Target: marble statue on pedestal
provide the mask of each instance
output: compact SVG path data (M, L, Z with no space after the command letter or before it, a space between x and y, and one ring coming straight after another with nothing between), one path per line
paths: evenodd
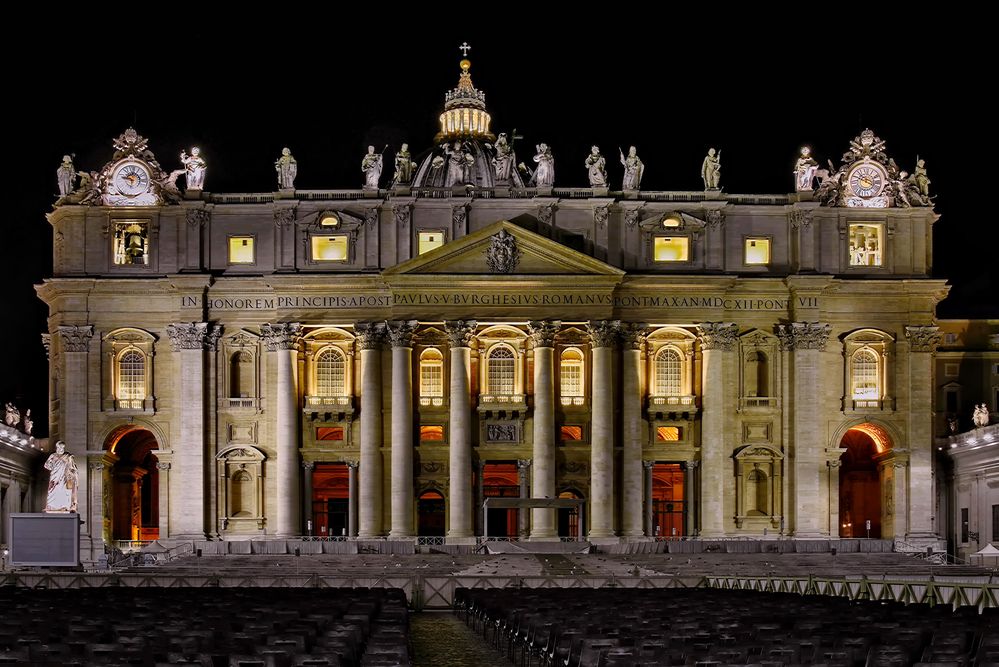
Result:
M446 143L442 147L448 159L448 169L445 182L446 187L460 186L473 183L472 170L474 163L474 158L468 149L465 143L459 140L452 146Z
M492 163L494 168L495 182L496 186L506 186L511 182L512 174L512 169L515 158L512 147L509 145L506 133L500 133L494 145L495 155L492 159Z
M376 154L374 146L369 145L367 154L362 159L361 170L365 175L364 189L377 190L383 167L383 158L382 154Z
M393 185L408 185L412 180L414 169L416 165L411 158L411 154L409 150L408 143L403 143L400 149L396 154L394 159L395 169L393 180Z
M913 176L920 193L924 198L929 198L929 186L931 182L927 175L927 171L925 167L925 160L917 158L917 161Z
M715 148L710 148L702 163L702 169L701 174L704 184L705 190L715 190L719 189L720 183L720 151L716 152Z
M586 156L586 161L582 163L586 168L586 175L590 178L590 188L607 188L607 160L601 155L599 146L594 146L590 148L590 154Z
M275 169L277 173L279 188L283 190L289 189L294 189L294 182L297 175L297 162L291 154L290 148L283 148L281 157L275 161Z
M974 408L973 415L973 422L976 427L983 427L988 425L989 421L989 411L987 406L985 403L981 403Z
M200 148L194 146L189 157L186 152L181 151L180 158L181 162L185 169L185 177L188 190L202 190L203 188L206 170L206 162L200 155Z
M794 170L795 180L795 189L797 192L812 191L812 185L818 169L818 163L810 154L810 148L806 146L801 148L801 153L796 162Z
M20 412L12 403L8 402L5 405L5 424L11 427L16 427L20 421Z
M538 165L532 179L534 186L548 188L552 187L554 180L554 159L551 151L546 143L541 143L536 146L537 152L533 159Z
M627 158L623 153L619 147L620 160L624 168L624 175L622 185L622 190L639 190L642 176L644 171L644 166L637 154L637 150L635 146L631 146Z
M57 171L58 184L60 197L65 197L73 192L76 175L75 167L72 161L72 156L64 154L62 162Z
M79 474L73 455L65 451L65 443L60 439L55 445L56 451L48 457L44 465L45 469L49 471L49 479L45 512L50 513L77 512L77 493Z

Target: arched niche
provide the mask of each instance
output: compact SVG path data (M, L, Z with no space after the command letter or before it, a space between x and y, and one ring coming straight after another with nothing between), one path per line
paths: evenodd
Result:
M218 497L219 519L223 532L227 534L258 534L263 532L265 522L263 496L263 464L266 457L260 450L248 445L234 445L221 450L216 457L218 480Z

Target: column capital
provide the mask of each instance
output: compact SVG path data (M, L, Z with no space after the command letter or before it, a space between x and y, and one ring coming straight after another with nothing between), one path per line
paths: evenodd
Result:
M826 463L828 467L832 469L839 468L842 464L842 460L836 459L838 460L827 460Z
M393 348L408 348L412 347L412 342L415 331L418 324L417 320L407 320L405 321L387 321L386 324L387 335Z
M533 459L517 459L517 465L518 469L523 470L530 468L533 464Z
M50 358L51 338L51 334L46 333L42 333L41 338L42 344L45 350L46 355L46 359L49 360Z
M386 328L384 322L359 322L354 324L354 330L357 342L361 350L380 349L385 336Z
M348 468L352 470L356 470L359 466L359 462L355 460L344 460L343 462Z
M91 324L82 326L72 325L70 326L58 326L55 332L60 339L64 351L69 352L87 352L89 348L89 344L94 332L94 328Z
M529 335L535 347L554 347L554 339L561 327L561 320L528 321L528 329Z
M651 470L654 466L656 462L655 460L643 460L642 463L643 467L647 470Z
M626 322L621 324L620 333L624 349L642 350L646 340L647 334L647 324L643 322L639 323L635 322Z
M301 323L279 323L273 324L265 323L261 325L261 334L269 351L290 350L296 350L302 330Z
M469 348L477 326L477 320L454 320L452 321L445 321L445 331L451 348Z
M314 470L315 466L315 461L301 461L301 465L304 471L310 471Z
M735 323L727 322L704 322L696 326L702 349L708 350L717 349L724 351L730 350L734 347L738 334L738 327Z
M933 352L939 344L941 340L941 335L938 326L905 326L905 334L910 346L910 351L917 352Z
M222 332L222 327L218 325L212 325L207 322L186 322L184 323L175 323L167 325L167 332L174 350L212 350L216 348L218 340Z
M592 347L613 347L618 335L620 328L620 321L616 320L610 320L594 321L592 320L587 322L587 330L590 337Z
M831 325L823 322L792 322L792 323L775 326L775 333L779 340L781 348L787 350L824 350L831 331Z
M164 462L160 461L162 462L157 462L156 466L157 470L164 471L171 469L171 462Z
M104 469L105 465L103 461L89 461L88 468L93 471L100 471Z

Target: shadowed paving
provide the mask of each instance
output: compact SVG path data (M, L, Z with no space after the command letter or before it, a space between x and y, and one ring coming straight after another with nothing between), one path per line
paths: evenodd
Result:
M415 614L411 617L410 632L415 667L460 667L464 666L487 667L508 664L499 653L492 649L476 634L451 612L427 612Z

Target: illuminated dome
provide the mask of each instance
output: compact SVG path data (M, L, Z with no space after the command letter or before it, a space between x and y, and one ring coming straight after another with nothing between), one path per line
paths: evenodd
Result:
M467 59L460 60L461 73L457 87L445 93L445 110L440 117L441 128L435 139L436 143L460 138L465 139L474 137L492 140L496 137L488 131L491 118L486 109L484 92L476 89L472 83L470 73L471 62Z

